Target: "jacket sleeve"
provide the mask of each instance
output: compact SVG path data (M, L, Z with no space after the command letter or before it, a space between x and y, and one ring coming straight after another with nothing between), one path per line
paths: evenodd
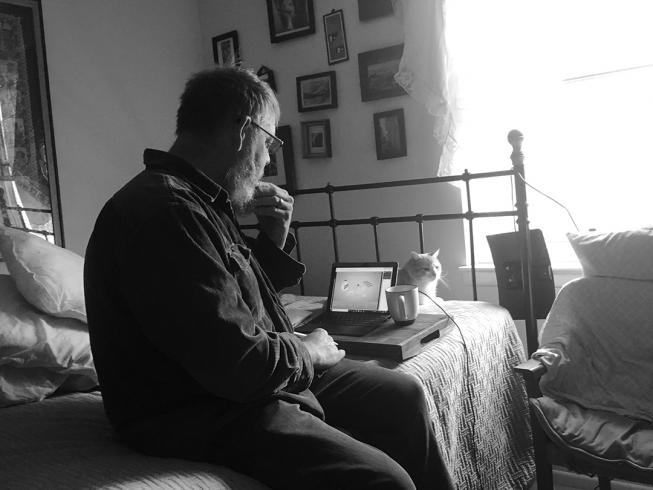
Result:
M291 392L301 392L310 385L314 373L311 359L303 343L291 333L268 331L259 323L245 302L234 274L234 265L225 249L225 241L221 233L210 223L202 209L172 203L157 217L151 219L126 242L125 262L121 265L128 302L146 336L158 350L178 363L208 391L220 397L240 402L255 400L284 389Z
M304 264L296 260L290 255L296 244L296 237L291 233L288 234L285 245L282 249L278 248L267 236L264 232L260 232L256 239L244 235L246 241L256 256L257 259L272 282L277 292L284 288L296 285L304 274L306 269Z

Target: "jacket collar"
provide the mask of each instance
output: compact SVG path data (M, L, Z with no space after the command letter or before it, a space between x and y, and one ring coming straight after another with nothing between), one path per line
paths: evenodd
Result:
M225 204L229 201L229 196L225 189L212 180L204 173L199 170L185 160L168 152L149 148L144 151L144 161L146 168L159 170L179 176L195 187L210 203Z

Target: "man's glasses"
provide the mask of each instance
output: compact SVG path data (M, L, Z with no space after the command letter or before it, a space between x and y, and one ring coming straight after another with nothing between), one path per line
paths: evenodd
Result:
M257 128L261 130L269 136L266 140L266 145L268 152L270 155L274 154L281 148L284 143L281 139L276 136L268 131L251 119L250 120L251 124Z

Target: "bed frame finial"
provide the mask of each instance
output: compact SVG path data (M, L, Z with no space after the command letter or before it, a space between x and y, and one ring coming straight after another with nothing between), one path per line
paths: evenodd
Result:
M524 137L522 133L518 130L514 129L508 133L508 141L513 148L513 152L521 152L521 148Z

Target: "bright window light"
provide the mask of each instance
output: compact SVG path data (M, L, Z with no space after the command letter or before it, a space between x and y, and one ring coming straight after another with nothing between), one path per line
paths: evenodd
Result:
M458 148L454 161L457 169L473 172L493 170L510 167L507 132L517 128L524 134L525 176L528 182L565 205L582 231L632 228L652 224L653 146L650 141L653 130L653 32L649 25L653 14L653 2L646 0L625 0L617 3L600 0L525 2L521 0L447 2L447 43L457 77L460 102L460 121L457 134ZM575 229L565 210L533 190L528 189L530 227L543 229L554 266L572 266L577 263L564 234ZM474 211L511 207L509 190L492 186L477 190L473 184L472 193ZM492 262L483 235L513 230L512 220L476 220L477 262Z

